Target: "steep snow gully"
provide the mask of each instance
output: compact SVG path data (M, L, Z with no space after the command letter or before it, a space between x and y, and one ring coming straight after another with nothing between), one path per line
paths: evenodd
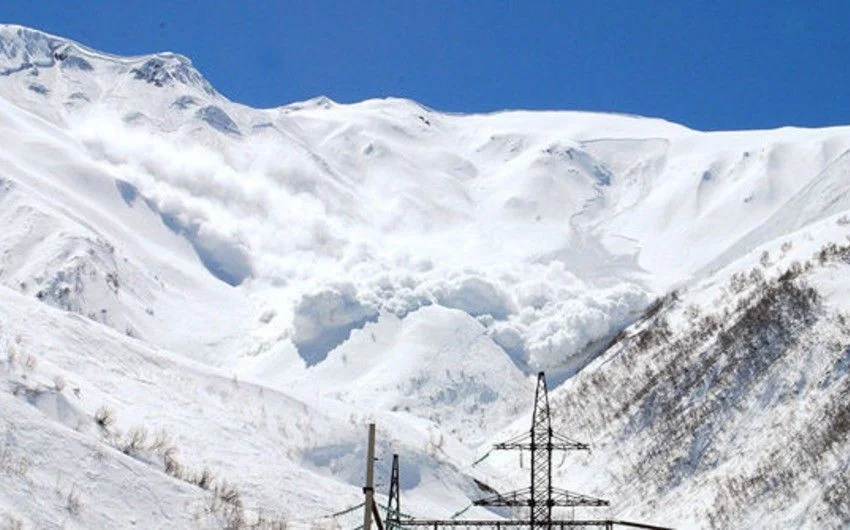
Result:
M506 491L526 475L510 457L495 454L477 464L492 442L526 430L536 371L549 372L556 430L590 441L595 452L571 457L555 470L558 485L614 501L601 516L646 520L684 528L845 528L850 526L850 360L850 249L850 127L705 133L658 119L597 113L508 111L483 115L448 115L399 98L342 105L323 97L270 109L253 109L225 99L181 54L117 57L32 29L3 24L0 28L0 488L0 526L15 528L194 528L270 526L349 528L349 521L327 515L359 502L366 423L379 423L378 477L388 477L390 454L401 453L405 510L422 516L449 517L481 495L480 484ZM469 517L506 516L472 507Z

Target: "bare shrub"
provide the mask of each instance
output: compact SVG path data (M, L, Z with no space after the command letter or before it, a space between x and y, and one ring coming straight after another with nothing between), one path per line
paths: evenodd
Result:
M117 294L120 286L120 282L118 277L116 273L111 272L106 274L105 279L107 284L113 292Z
M213 484L215 478L211 470L206 466L200 473L195 476L193 482L199 487L208 491Z
M732 274L729 280L728 285L730 292L734 294L738 294L742 292L748 285L746 273L740 271Z
M30 468L30 461L27 456L17 457L13 454L8 445L4 445L0 450L0 472L7 474L12 474L22 476L26 476Z
M288 522L284 519L279 519L268 516L262 513L259 513L254 520L244 522L244 528L252 530L285 530L288 526Z
M137 455L145 450L148 433L147 428L137 426L132 428L128 432L120 450L125 454L133 456Z
M66 500L66 508L69 513L73 516L78 516L81 512L82 506L81 495L74 484L68 494Z
M213 492L216 498L227 504L237 504L241 505L241 495L232 483L231 483L223 479L218 481L213 489Z
M750 271L749 276L749 282L753 285L757 285L761 284L765 282L765 278L763 273L761 269L755 267Z
M113 409L103 404L96 412L94 416L94 420L101 428L105 430L109 430L113 426L116 421L115 413Z
M16 344L12 343L7 345L7 359L8 363L11 367L15 367L18 356L18 348Z
M831 484L825 489L822 495L822 499L825 505L829 507L829 511L839 520L844 521L850 521L850 486L846 480L833 480Z
M644 311L641 317L643 320L647 320L653 317L663 308L664 302L663 298L659 297L654 300L647 307Z
M165 454L168 450L173 449L170 437L164 429L160 429L155 434L148 448L149 451L156 454Z
M244 509L240 494L234 485L223 479L216 482L212 490L209 511L213 513L221 513L225 520L225 529L232 530L242 529L247 527Z
M180 480L186 480L184 467L177 458L177 449L172 446L166 449L163 454L163 460L164 470L167 474Z
M37 364L37 360L34 356L30 355L26 355L23 360L23 365L26 370L32 371L36 368Z
M648 326L636 335L635 340L636 347L640 350L645 350L659 345L669 340L672 335L672 331L666 317L662 317L652 325Z
M850 263L850 245L845 246L841 246L833 242L830 242L825 245L812 257L822 266L828 262L836 262Z
M781 282L786 282L794 279L798 277L804 270L803 265L799 261L795 261L790 264L789 268L777 279Z
M701 312L699 305L695 304L689 304L684 311L685 316L689 322L693 322L700 318Z
M839 447L850 438L850 409L843 397L850 393L850 381L844 378L842 388L837 391L825 407L824 421L818 424L818 428L809 433L810 442L809 446L818 459L823 458L827 452L837 446Z

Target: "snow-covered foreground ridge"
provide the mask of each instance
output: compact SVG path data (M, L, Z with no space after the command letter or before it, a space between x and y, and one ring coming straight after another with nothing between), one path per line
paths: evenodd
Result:
M850 127L704 133L658 119L575 112L503 112L484 115L447 115L398 98L343 105L322 98L272 109L253 109L227 100L180 54L117 58L35 30L0 25L0 473L0 524L18 528L216 527L239 522L285 520L296 526L348 524L324 515L359 502L365 423L379 423L382 477L392 452L402 453L402 489L407 512L447 518L480 494L473 477L501 490L523 484L526 471L498 455L472 467L492 440L526 429L533 385L527 374L543 368L564 384L551 393L557 429L595 444L593 455L569 459L560 471L559 484L613 501L607 514L687 527L841 527L850 521L848 501L848 352L847 238L850 233Z

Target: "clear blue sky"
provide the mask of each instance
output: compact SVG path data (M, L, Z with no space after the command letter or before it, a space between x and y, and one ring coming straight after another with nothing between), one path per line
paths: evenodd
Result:
M511 108L604 110L662 117L700 129L757 128L787 125L817 126L850 123L850 2L838 0L809 1L685 0L624 1L584 0L498 2L494 1L320 0L283 1L221 0L167 2L131 0L85 2L42 0L9 0L0 10L3 21L27 25L79 41L95 48L119 54L138 54L169 50L188 55L218 90L233 100L266 108L324 94L342 103L389 95L411 98L439 110L473 112Z

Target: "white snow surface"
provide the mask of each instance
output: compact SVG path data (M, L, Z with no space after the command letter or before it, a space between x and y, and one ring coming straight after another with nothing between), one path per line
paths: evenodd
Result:
M228 518L209 491L164 473L164 455L119 450L134 426L165 433L188 469L209 469L238 488L249 516L283 518L296 527L344 523L323 516L360 502L366 423L379 422L379 475L388 477L389 456L401 452L405 512L448 518L481 494L472 477L503 489L527 479L511 457L471 465L491 443L527 428L535 373L545 369L567 394L617 356L611 340L631 333L652 300L678 288L681 304L714 305L730 275L759 266L761 251L770 250L775 273L831 242L844 243L849 206L850 127L701 133L660 119L599 113L507 111L481 115L448 115L399 98L344 105L322 98L270 109L253 109L224 98L179 54L115 57L26 27L0 25L0 433L0 524L26 528L181 528L222 526ZM660 523L706 528L714 524L701 506L716 485L698 473L662 493L677 504L650 503L630 489L629 440L611 426L582 421L603 431L574 433L599 443L603 449L581 462L575 485L621 496L603 516L635 515ZM812 280L836 312L850 306L839 272L813 272ZM819 528L812 502L800 497L779 525ZM744 434L716 450L740 454L764 442ZM116 424L104 430L92 419L104 405L115 412ZM596 404L608 401L602 392L583 396ZM752 513L777 513L766 500ZM749 526L778 527L752 516ZM466 515L494 516L481 508Z

